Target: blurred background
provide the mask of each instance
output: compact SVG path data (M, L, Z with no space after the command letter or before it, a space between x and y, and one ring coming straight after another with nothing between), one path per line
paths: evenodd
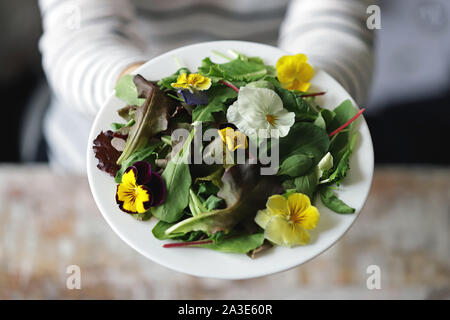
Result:
M376 31L375 68L372 91L367 103L365 116L370 128L374 144L376 165L373 189L361 218L344 239L326 253L312 262L288 272L261 279L228 282L199 279L173 273L139 256L118 239L103 221L94 204L85 177L67 177L55 174L46 166L45 142L40 138L41 120L49 102L50 94L42 69L38 43L42 31L40 14L36 1L0 1L0 90L3 100L4 150L0 155L0 298L320 298L450 298L450 182L448 142L450 122L450 2L446 0L379 0L382 16L382 29ZM72 291L65 289L65 265L76 264L87 270L84 289ZM382 290L367 290L365 266L376 263L386 270Z

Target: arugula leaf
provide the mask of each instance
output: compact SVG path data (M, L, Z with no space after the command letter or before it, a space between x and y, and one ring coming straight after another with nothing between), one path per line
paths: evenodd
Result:
M204 105L199 105L195 107L192 113L192 121L213 122L214 118L213 113L218 112L226 112L227 105L231 103L231 100L237 98L237 92L230 88L226 86L222 85L216 85L207 90L208 100L208 104Z
M189 200L189 192L192 181L189 168L187 161L189 154L190 148L194 135L194 131L193 129L185 141L183 146L173 158L168 163L162 175L167 191L165 200L163 204L151 209L153 215L159 219L166 222L174 222L179 220L183 215L183 210L188 206Z
M145 99L138 98L138 92L135 84L133 80L135 75L125 75L120 78L117 83L115 87L115 95L120 99L126 102L127 104L140 106L144 103Z
M199 247L208 248L214 250L222 252L231 253L246 253L255 249L259 247L263 244L264 240L264 233L257 233L251 234L238 236L234 236L217 241L212 243L196 245L194 246Z
M350 207L337 197L334 193L329 187L324 186L319 188L320 196L322 201L325 206L337 213L344 214L354 213L355 209Z
M124 171L134 163L138 161L149 161L152 165L157 157L156 150L163 145L161 141L156 141L143 148L137 150L132 154L128 158L122 162L121 167L116 174L115 179L115 183L120 183L123 175Z
M247 56L244 60L242 55L237 58L227 63L219 64L212 62L210 58L203 59L202 64L197 70L203 75L211 78L216 81L223 79L231 81L242 81L249 82L258 80L265 76L268 72L268 68L264 64L260 58L248 58Z
M358 134L356 131L351 137L349 142L347 146L334 171L328 178L328 182L335 182L338 186L345 177L347 173L347 172L350 168L349 164L350 158L353 152L357 139Z
M140 75L135 75L134 80L140 97L147 97L144 103L141 107L136 107L134 114L134 119L136 123L130 128L125 148L116 163L120 164L138 149L146 145L151 138L158 133L167 129L168 127L168 117L170 105L167 96L157 87L145 79Z

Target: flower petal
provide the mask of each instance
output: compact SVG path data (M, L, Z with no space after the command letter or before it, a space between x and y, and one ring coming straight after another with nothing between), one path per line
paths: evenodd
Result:
M165 198L166 192L166 186L164 181L161 176L157 173L153 172L149 187L152 192L153 197L151 205L153 206L157 206L162 204Z
M144 213L150 208L152 200L151 194L149 189L145 186L138 186L135 192L136 194L134 203L136 212L139 213ZM125 204L124 202L124 206L125 208Z
M255 223L261 227L261 228L265 229L269 220L272 218L272 214L271 216L267 209L263 210L259 210L256 215L255 218Z
M270 197L269 197L266 204L267 209L269 214L272 215L279 215L283 216L287 218L289 215L288 201L287 200L284 196L278 195L274 195Z
M289 112L285 109L281 109L283 110L278 111L276 115L275 116L276 119L274 125L275 128L279 129L279 135L280 137L284 137L289 133L290 129L295 122L295 113L293 112Z
M265 238L279 245L289 247L297 245L303 245L308 243L310 239L309 233L303 228L299 225L286 220L283 216L273 216L268 222L266 226L265 233Z
M300 221L300 225L305 229L311 230L315 228L319 222L320 216L319 212L316 207L312 206L310 206L300 214L301 219Z
M311 206L310 200L308 196L304 194L300 193L294 193L289 196L287 200L290 214L293 215L298 215L309 207Z
M277 62L276 66L277 72L277 76L280 83L285 83L293 81L295 79L296 67L296 62L294 56L282 56Z
M137 172L136 176L136 184L141 185L147 184L151 179L151 173L152 175L151 167L150 163L146 161L136 161L132 166L136 168Z

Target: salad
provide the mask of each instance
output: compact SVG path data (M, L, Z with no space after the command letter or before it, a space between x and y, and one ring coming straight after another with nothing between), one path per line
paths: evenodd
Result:
M197 70L191 70L181 65L177 72L157 81L149 81L139 74L123 76L116 85L115 94L128 105L116 111L124 121L112 124L110 129L99 133L92 145L99 169L112 176L111 181L117 185L115 194L111 194L121 211L139 220L159 219L151 231L158 240L173 240L163 247L201 247L226 252L246 254L253 258L258 253L276 245L290 247L309 244L311 232L320 222L320 214L315 204L319 201L338 214L351 214L356 210L338 198L334 191L339 187L350 168L349 161L356 144L358 134L353 123L365 109L358 111L349 99L332 109L321 108L314 99L326 92L308 92L314 71L304 54L282 56L274 66L268 65L259 57L249 57L231 50L229 56L214 52L229 61L220 65L206 56Z

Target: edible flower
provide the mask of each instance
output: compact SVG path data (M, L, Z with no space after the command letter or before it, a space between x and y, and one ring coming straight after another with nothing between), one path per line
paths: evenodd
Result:
M127 168L122 177L121 183L117 186L116 195L116 201L122 211L133 214L146 212L150 207L160 205L164 199L166 190L164 182L160 175L151 171L151 165L145 161L139 161Z
M248 145L248 141L246 135L241 132L230 127L226 127L218 131L218 133L221 139L227 147L229 151L234 151L237 149L247 149Z
M178 76L177 81L176 83L171 83L171 87L178 89L186 89L190 91L192 93L195 91L201 91L208 90L211 86L211 79L209 78L196 73L192 74L183 73Z
M287 197L280 195L274 195L268 198L266 209L258 211L254 221L262 228L265 229L265 238L278 245L291 247L291 246L308 244L310 236L307 230L311 230L316 227L320 217L317 208L311 205L309 197L301 193L293 193Z
M208 104L208 97L206 93L197 91L192 92L188 90L178 90L179 95L180 95L187 105L200 105L204 104L204 105Z
M278 79L282 85L284 87L289 90L298 90L303 92L307 91L310 86L310 81L314 74L314 70L312 66L307 63L307 56L303 54L298 54L294 55L287 55L280 58L277 62L276 66Z
M295 112L289 112L283 108L283 103L280 97L273 90L265 88L259 88L243 87L239 90L238 99L227 109L227 120L237 126L238 129L248 136L256 134L258 130L263 129L268 130L268 136L273 134L272 130L276 130L275 132L278 137L284 137L289 133L290 127L295 123Z

